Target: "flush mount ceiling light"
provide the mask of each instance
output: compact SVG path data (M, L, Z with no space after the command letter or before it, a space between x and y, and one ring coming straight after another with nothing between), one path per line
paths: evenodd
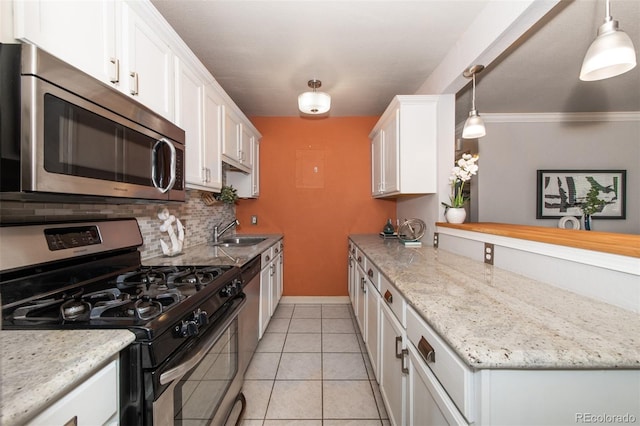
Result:
M308 81L308 86L314 91L301 93L298 98L298 105L301 112L308 114L316 115L325 113L329 111L331 103L331 99L330 95L324 92L318 92L316 89L320 88L322 84L320 80L313 79Z
M622 74L632 69L636 66L636 56L634 46L629 36L623 31L618 28L618 22L611 17L610 12L610 1L606 0L606 14L604 22L598 29L597 36L588 49L583 62L579 78L584 81L593 81L605 79Z
M462 138L469 139L479 138L486 135L486 131L484 123L482 119L477 112L475 104L475 97L476 83L475 76L484 69L484 65L473 65L462 73L464 77L472 79L472 108L464 125L462 134Z

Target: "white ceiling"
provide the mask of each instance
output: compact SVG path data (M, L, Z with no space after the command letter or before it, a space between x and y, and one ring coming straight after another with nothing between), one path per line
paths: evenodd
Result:
M487 3L494 0L455 0L389 1L346 0L334 1L306 0L271 1L210 0L151 0L154 5L205 65L228 94L248 116L298 116L297 95L308 89L307 81L314 78L322 80L322 89L332 96L331 116L380 115L395 94L412 94L416 92ZM621 111L640 111L640 66L625 75L601 82L583 83L577 78L582 58L604 17L604 0L564 0L506 54L502 56L479 75L477 89L479 112L540 112L612 110ZM612 15L640 49L640 0L612 0ZM470 101L466 89L459 93L459 121L466 116Z

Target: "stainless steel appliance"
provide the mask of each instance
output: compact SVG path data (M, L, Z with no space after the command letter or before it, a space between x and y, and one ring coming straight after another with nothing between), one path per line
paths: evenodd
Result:
M58 200L60 196L73 201L72 195L80 201L120 201L124 198L166 201L184 201L184 154L185 132L175 125L124 94L29 44L0 44L0 108L2 116L0 120L0 195L4 199L31 200Z
M125 328L135 333L136 341L120 354L120 419L122 425L158 425L194 423L220 425L224 424L236 399L245 401L240 392L244 373L239 354L239 318L246 303L240 267L231 266L142 266L137 248L143 242L136 219L0 227L0 294L2 302L2 328L7 330L22 329L66 329Z

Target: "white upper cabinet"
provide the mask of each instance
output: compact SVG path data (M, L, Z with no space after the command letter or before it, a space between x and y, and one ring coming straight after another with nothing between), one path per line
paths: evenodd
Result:
M370 135L372 150L372 197L391 197L403 194L424 194L437 192L437 150L438 96L414 95L412 96L396 96L380 118Z
M145 2L101 1L26 1L16 0L14 4L14 37L38 46L55 56L127 94L168 119L173 120L173 55L167 39L163 37L164 33L155 29L157 27L150 17L141 15L132 9L132 5L144 10Z
M156 32L152 26L132 9L126 1L122 6L123 40L123 56L124 62L121 67L121 72L125 70L125 75L121 76L121 83L120 88L156 112L169 119L173 119L173 54L167 40L163 38L161 32Z
M249 149L251 161L251 169L248 174L240 171L232 170L227 171L227 183L237 189L237 193L240 198L259 198L260 190L259 165L259 154L260 144L257 137L252 137L250 147Z
M202 142L204 151L203 156L203 165L206 171L206 189L216 192L220 191L222 187L221 135L222 127L222 118L223 101L215 87L210 84L205 86L204 99L204 121L203 138Z
M15 1L13 5L14 15L14 38L34 44L74 66L106 83L115 83L119 78L119 48L116 35L121 33L117 29L119 23L116 19L120 4L113 1Z
M186 61L176 60L176 81L175 85L176 103L175 110L176 124L185 130L186 144L185 180L188 188L218 192L222 186L222 170L220 158L220 111L222 107L222 100L216 91L211 85L206 83L205 78L196 70L196 66L190 66Z

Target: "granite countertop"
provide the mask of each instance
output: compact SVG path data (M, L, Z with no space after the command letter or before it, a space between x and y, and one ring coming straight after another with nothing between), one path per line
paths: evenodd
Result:
M3 330L0 333L0 373L1 377L0 390L0 423L5 426L23 424L76 387L104 364L109 359L136 339L134 334L125 330L82 330L64 331L42 330L35 331Z
M219 265L242 266L283 238L282 234L236 234L237 236L246 237L266 237L265 241L249 246L227 247L215 246L211 243L202 244L184 249L182 253L176 256L170 257L164 255L142 260L143 265L155 266L160 265L169 266L192 265L196 266L211 265ZM224 237L230 237L233 235L227 235Z
M598 301L489 265L433 247L409 248L394 240L384 240L376 235L351 235L351 239L358 247L405 297L407 301L422 317L451 347L467 365L473 368L582 369L640 368L640 314Z

